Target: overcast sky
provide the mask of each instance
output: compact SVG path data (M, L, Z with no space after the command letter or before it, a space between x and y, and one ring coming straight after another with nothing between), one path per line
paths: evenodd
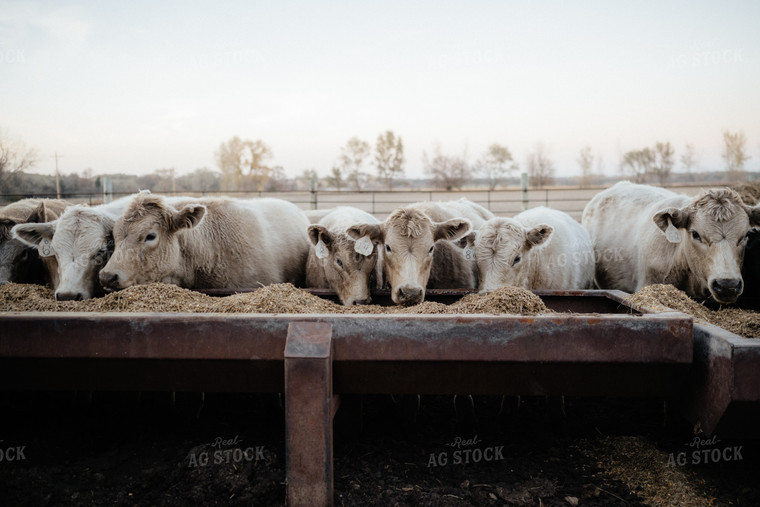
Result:
M356 135L374 145L378 134L389 129L404 138L408 176L422 175L422 154L438 142L445 153L466 155L473 163L493 141L507 146L521 166L538 141L545 144L561 175L578 173L577 154L585 144L603 158L606 174L617 172L621 153L670 140L679 157L688 141L696 146L701 169L721 169L722 132L727 129L746 133L752 171L760 166L760 1L740 2L474 2L134 2L0 2L0 129L40 150L39 172L52 173L54 151L63 155L59 164L64 174L90 168L96 173L145 173L172 167L182 174L204 166L215 169L214 150L231 136L262 140L274 150L273 164L282 165L290 176L312 167L325 176L349 138Z

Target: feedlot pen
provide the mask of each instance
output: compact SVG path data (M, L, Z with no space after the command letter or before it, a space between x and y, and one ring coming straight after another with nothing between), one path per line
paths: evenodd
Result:
M287 480L287 496L289 504L330 504L333 490L333 420L341 394L492 394L673 397L691 421L710 435L731 403L760 401L760 342L740 338L713 326L694 325L692 317L676 312L653 313L644 308L631 308L620 291L536 291L553 313L531 316L505 315L394 315L146 313L12 313L0 316L0 380L5 390L103 390L241 392L283 392L285 397ZM466 291L429 291L426 299L448 303ZM323 296L334 297L330 292L314 291Z

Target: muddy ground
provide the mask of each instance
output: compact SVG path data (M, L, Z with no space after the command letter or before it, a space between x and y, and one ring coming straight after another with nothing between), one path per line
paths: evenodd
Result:
M697 448L688 428L675 422L667 425L662 400L566 399L564 418L557 410L558 403L541 398L508 399L504 409L500 397L476 397L474 412L456 411L449 396L423 396L415 422L408 398L394 401L389 396L345 397L335 420L335 504L345 505L760 505L758 442L721 435ZM277 395L245 395L178 393L173 407L171 393L15 393L2 395L1 449L15 449L0 462L0 504L12 505L282 505L285 501L284 418Z

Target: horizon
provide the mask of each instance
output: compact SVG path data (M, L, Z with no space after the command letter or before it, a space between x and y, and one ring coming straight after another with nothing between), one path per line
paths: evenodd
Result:
M233 136L265 142L274 152L269 164L282 166L291 179L309 168L326 177L349 138L356 136L373 146L378 135L389 129L405 141L406 178L424 178L421 156L438 142L445 154L465 156L473 164L492 142L506 145L523 171L527 154L540 142L547 146L560 178L580 173L576 159L584 145L602 157L605 176L616 176L622 153L668 141L675 149L675 171L681 171L679 159L687 142L695 146L698 158L697 172L721 170L722 131L742 132L747 136L748 171L760 169L760 97L753 84L760 82L759 41L752 22L760 18L760 4L748 1L718 4L674 2L638 5L591 2L578 9L557 2L445 4L388 2L361 6L343 2L262 4L231 2L222 5L136 2L127 6L89 2L13 2L5 2L0 18L1 130L38 150L39 161L32 173L54 174L56 151L61 173L148 174L158 169L174 168L179 176L204 167L218 172L213 153Z

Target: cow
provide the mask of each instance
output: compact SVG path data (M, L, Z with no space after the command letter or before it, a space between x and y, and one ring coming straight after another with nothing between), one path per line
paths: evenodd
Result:
M752 229L749 234L747 243L744 254L742 270L742 277L745 283L745 289L742 296L753 298L760 297L760 229Z
M384 278L391 288L391 298L395 304L412 305L423 302L426 288L473 288L477 286L477 267L474 261L466 259L462 249L453 243L471 231L473 221L478 224L484 223L490 212L465 198L458 201L417 203L394 210L384 222L379 224L357 224L348 229L348 235L357 240L366 236L383 245L383 258Z
M42 259L53 259L57 265L56 281L53 285L56 299L60 301L88 299L102 294L103 290L98 281L98 274L113 250L112 230L116 219L123 212L134 197L130 195L106 204L92 207L77 205L67 207L58 219L45 224L20 224L13 228L14 237L36 248Z
M159 195L138 194L114 225L114 253L100 273L100 281L106 288L117 289L154 282L164 282L187 288L243 288L287 282L302 285L309 246L307 233L308 219L298 207L284 200L269 198L243 200L227 198L178 199L172 202Z
M8 205L0 209L0 285L8 282L23 283L34 283L42 285L49 283L53 285L57 285L57 268L54 258L40 258L35 248L13 237L11 233L13 226L24 223L42 223L55 220L70 203L55 199L35 199L24 199Z
M367 304L371 303L370 286L382 287L382 260L377 248L378 241L374 242L367 238L355 240L346 233L347 229L356 224L365 223L376 224L380 223L373 215L356 208L344 206L335 208L327 214L316 224L310 225L307 230L311 244L306 269L306 286L316 288L329 288L335 290L342 304L349 306L355 304Z
M495 218L488 221L475 233L469 233L467 239L474 252L479 270L479 292L486 293L505 286L516 286L532 290L539 289L559 290L586 289L592 288L595 268L593 248L589 234L583 226L564 212L544 207L538 207L523 212L512 218Z
M727 188L706 190L693 198L652 186L621 182L595 195L584 209L582 223L590 233L594 247L596 262L595 282L598 287L634 292L649 284L671 284L696 299L710 298L721 304L733 304L743 291L742 260L750 227L760 225L760 208L745 205L736 192Z

